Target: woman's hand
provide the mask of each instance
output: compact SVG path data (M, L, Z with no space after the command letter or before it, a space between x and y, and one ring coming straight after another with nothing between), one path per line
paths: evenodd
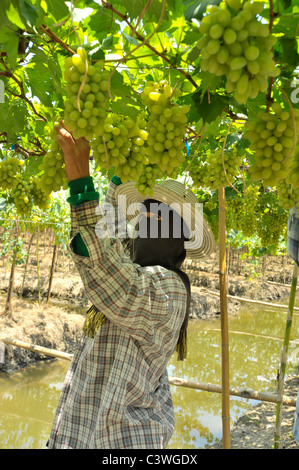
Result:
M71 181L85 177L90 175L89 170L89 157L90 151L89 142L85 138L75 139L74 138L71 132L66 129L63 124L60 126L55 126L55 130L57 133L57 140L64 154L65 162L65 168L68 181Z

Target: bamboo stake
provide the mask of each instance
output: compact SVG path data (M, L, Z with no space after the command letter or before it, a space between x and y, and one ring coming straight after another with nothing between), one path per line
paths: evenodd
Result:
M282 415L282 399L284 391L284 381L288 357L288 351L290 339L291 330L293 318L293 313L296 291L297 282L298 274L298 268L296 264L294 264L293 272L292 285L290 292L289 300L289 304L286 323L284 342L281 357L281 362L277 377L278 381L277 405L276 412L276 418L274 436L274 448L279 450L280 446L281 427Z
M284 341L284 339L282 338L278 338L274 336L265 335L261 334L247 332L239 331L229 330L229 334L237 334L242 335L255 337L273 340L278 341ZM211 328L204 331L222 331L219 329L215 328ZM299 344L299 340L290 340L290 343L297 344L295 345Z
M221 323L222 370L222 409L223 449L230 449L231 444L230 439L230 426L229 403L229 351L228 328L227 303L227 284L226 261L226 240L225 209L225 188L221 187L218 191L219 203L219 265L220 287L220 301Z
M246 302L251 303L258 304L271 307L274 308L280 308L287 309L288 305L279 304L275 304L270 302L254 300L255 299L249 299L232 295L227 294L226 298L236 300L242 302ZM197 288L199 287L191 286L191 291L195 292L202 293L202 288ZM210 291L211 290L206 290L206 292L213 295L220 296L220 292ZM299 307L295 307L292 309L296 310L299 310Z
M267 281L269 280L265 281L266 283L276 285L287 287L291 287L291 284L281 283L273 281ZM299 289L299 286L297 286L296 289Z
M32 245L33 239L35 232L35 230L34 230L31 235L29 242L28 249L26 257L25 265L24 270L23 276L22 283L20 291L20 294L22 297L24 288L25 281L28 265L30 253L30 250Z
M73 354L63 352L52 349L31 344L11 338L5 338L1 341L6 344L22 348L38 353L70 361L72 360ZM169 377L169 384L176 386L180 386L208 392L222 393L222 387L219 385L208 383L193 381L181 378L173 377ZM230 395L237 396L246 399L253 399L266 402L277 403L277 395L266 392L262 392L251 390L243 389L229 388ZM283 397L283 404L289 406L296 407L296 398L288 397Z
M16 223L16 242L14 250L11 268L10 275L9 284L7 294L6 303L4 311L4 315L12 316L11 315L12 311L11 310L11 300L13 288L14 278L15 268L17 257L18 250L19 230L20 226L19 225L19 220L17 220Z
M39 254L39 243L40 231L38 226L37 230L37 234L36 249L37 265L37 269L38 287L38 294L39 304L41 304L41 300L40 283L40 271Z
M47 298L47 305L48 303L50 298L51 292L52 283L54 271L56 256L57 250L57 246L55 243L53 251L52 262L51 266L49 282Z
M47 355L53 357L64 359L71 361L73 356L72 354L63 352L48 348L36 345L22 341L14 339L15 338L6 338L2 340L5 344L8 344L34 352L41 354Z

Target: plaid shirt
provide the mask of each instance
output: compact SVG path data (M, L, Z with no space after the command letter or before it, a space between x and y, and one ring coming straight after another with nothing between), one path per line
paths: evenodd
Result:
M88 299L105 314L106 320L93 339L83 336L68 370L56 413L48 444L48 448L155 449L165 448L174 431L174 413L167 371L167 364L175 349L180 329L186 310L186 291L183 283L177 274L162 267L141 267L130 260L120 240L108 238L101 239L96 235L95 227L99 220L96 211L98 200L81 203L77 206L71 206L71 240L79 232L88 249L89 257L77 255L69 247L83 282ZM111 182L105 200L116 207L114 192L116 186ZM101 223L107 221L108 213L99 218Z
M289 212L288 224L287 231L287 249L290 256L299 267L299 214L297 206L296 207L296 203L293 208Z

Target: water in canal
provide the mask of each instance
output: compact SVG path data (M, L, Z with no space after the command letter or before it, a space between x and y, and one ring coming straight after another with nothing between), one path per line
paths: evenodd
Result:
M58 360L51 363L41 363L22 371L0 375L0 449L39 449L47 441L69 361ZM266 307L259 308L251 306L244 308L237 314L229 318L230 368L230 387L245 388L261 391L275 392L277 368L280 362L282 343L279 339L284 337L286 318L286 311L277 309L272 311ZM180 449L197 449L211 445L222 436L221 403L221 394L201 391L171 385L176 419L176 428L168 447ZM173 356L168 368L169 376L221 385L221 357L220 318L211 321L193 320L189 322L188 337L188 360L179 363ZM293 372L298 365L299 353L299 312L296 312L293 323L291 339L294 340L289 347L288 372ZM255 405L258 401L230 396L230 415L232 424L242 415Z

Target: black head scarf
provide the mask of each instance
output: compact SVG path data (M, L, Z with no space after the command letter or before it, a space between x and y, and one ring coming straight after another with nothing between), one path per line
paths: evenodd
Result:
M142 204L140 211L139 220L135 228L135 234L132 245L131 254L132 261L142 266L162 266L177 273L181 279L185 286L187 294L187 304L185 317L180 332L176 350L178 353L178 359L182 360L186 357L187 351L187 328L189 315L191 294L189 277L180 269L186 257L186 250L183 243L189 239L189 231L183 219L172 209L167 205L153 199L147 199Z
M189 234L188 228L182 218L173 210L167 205L153 199L147 199L141 205L140 212L137 223L135 226L133 238L131 246L131 260L141 266L162 266L177 273L184 284L187 294L186 314L180 330L179 336L176 348L178 355L178 360L182 360L186 358L187 350L187 328L189 315L191 294L190 283L189 279L186 273L181 270L181 266L185 259L186 253L184 242L188 240ZM93 337L98 329L105 321L105 316L94 305L88 310L86 320L82 329L86 335Z

